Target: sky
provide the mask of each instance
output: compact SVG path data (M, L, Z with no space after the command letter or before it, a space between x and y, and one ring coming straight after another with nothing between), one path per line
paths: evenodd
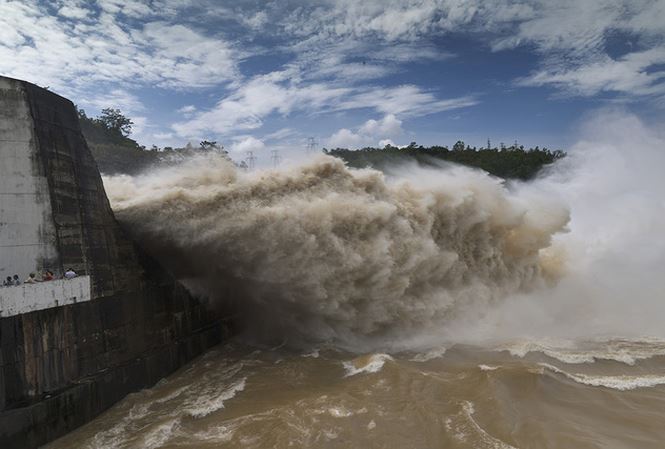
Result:
M260 164L268 163L272 149L289 159L304 153L309 137L321 148L422 144L452 146L457 139L476 146L518 143L567 150L582 119L600 108L614 107L628 110L655 127L665 122L665 0L274 0L181 0L88 0L14 1L0 0L0 74L39 84L66 97L95 117L105 107L119 108L135 122L132 137L145 146L180 146L206 139L218 141L238 160L253 150Z

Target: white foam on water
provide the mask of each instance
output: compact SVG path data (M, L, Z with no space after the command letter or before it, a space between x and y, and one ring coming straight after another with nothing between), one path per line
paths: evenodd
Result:
M433 359L440 358L446 353L447 348L443 347L433 348L426 352L417 354L409 360L413 362L425 362Z
M516 449L515 447L504 442L490 435L477 423L473 417L475 411L473 403L469 401L465 401L463 404L463 413L479 436L483 444L483 448L502 449Z
M659 339L646 338L642 339L615 339L577 342L562 340L521 340L497 346L493 349L507 351L513 356L522 358L531 353L540 353L567 364L578 364L593 363L599 360L615 361L633 366L638 361L665 355L665 342Z
M492 371L497 370L501 367L499 366L495 366L483 364L478 365L478 366L481 371Z
M311 358L319 358L320 356L320 351L318 348L304 354L302 354L302 357Z
M160 424L147 432L143 438L143 444L140 446L145 449L153 449L161 447L168 441L169 441L180 426L180 418L175 418Z
M353 416L354 414L352 411L347 409L343 407L331 407L328 409L328 413L332 416L336 418L343 418Z
M206 431L198 432L193 434L194 438L200 441L208 442L221 443L226 443L231 441L235 432L235 427L228 425L220 425L212 428Z
M639 388L647 388L665 384L665 375L645 374L647 375L614 375L610 376L594 375L590 375L578 373L576 374L567 372L555 366L541 362L539 365L578 383L596 387L604 387L622 391L631 390Z
M204 417L216 411L224 408L225 402L235 397L237 393L244 390L246 383L246 377L245 377L235 382L216 396L211 398L197 398L197 402L186 410L189 415L196 418Z
M513 446L506 443L488 433L477 423L473 417L475 411L474 404L469 401L464 401L460 412L452 417L446 418L445 423L446 430L451 433L454 438L462 442L468 443L472 443L474 448L493 449L518 449ZM474 435L479 441L475 441Z
M383 367L386 361L390 361L394 359L387 354L379 353L381 354L373 354L368 357L366 356L357 358L351 361L342 362L346 372L345 377L348 377L363 373L375 373L380 371Z
M180 396L191 388L191 385L187 385L179 388L171 392L162 397L154 399L152 402L157 403L164 403L176 398Z

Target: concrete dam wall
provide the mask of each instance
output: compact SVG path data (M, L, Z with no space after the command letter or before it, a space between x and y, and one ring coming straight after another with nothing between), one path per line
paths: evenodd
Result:
M229 329L226 321L192 296L153 260L141 252L125 235L116 222L108 202L99 172L81 132L75 107L69 100L27 82L0 77L0 280L17 273L22 280L31 272L50 270L61 276L67 268L73 268L79 276L70 284L65 280L0 288L0 445L3 449L37 447L85 423L131 392L152 385L207 349L223 340Z

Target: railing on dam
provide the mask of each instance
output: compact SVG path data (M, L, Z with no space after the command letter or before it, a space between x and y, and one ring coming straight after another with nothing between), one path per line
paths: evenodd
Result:
M90 276L80 276L72 279L62 279L32 284L23 284L16 286L0 288L0 317L11 316L64 305L87 301L91 300L91 287Z

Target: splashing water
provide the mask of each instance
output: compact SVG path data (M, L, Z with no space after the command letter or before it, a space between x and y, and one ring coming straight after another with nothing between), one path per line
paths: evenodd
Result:
M279 171L241 173L220 156L210 155L193 159L182 165L133 178L124 176L104 180L116 215L142 244L193 290L221 302L233 295L237 307L274 336L299 335L317 339L332 339L343 344L360 344L435 329L467 308L481 308L507 295L536 288L546 278L546 253L553 234L563 230L569 215L564 207L543 197L528 197L508 190L499 179L460 166L437 170L412 167L400 177L387 177L375 170L350 170L339 160L324 155L307 163Z
M632 115L615 111L602 111L580 128L583 135L565 158L532 183L504 183L481 172L451 165L432 170L403 165L387 173L346 168L341 161L323 156L294 167L250 173L239 172L224 158L205 155L178 166L133 177L107 177L105 184L117 216L135 237L196 293L213 299L218 305L231 303L255 330L277 339L305 337L315 340L329 340L348 349L381 349L389 351L421 346L438 347L445 342L604 336L662 336L661 318L665 312L665 279L657 272L665 263L665 182L659 170L665 165L665 138Z

